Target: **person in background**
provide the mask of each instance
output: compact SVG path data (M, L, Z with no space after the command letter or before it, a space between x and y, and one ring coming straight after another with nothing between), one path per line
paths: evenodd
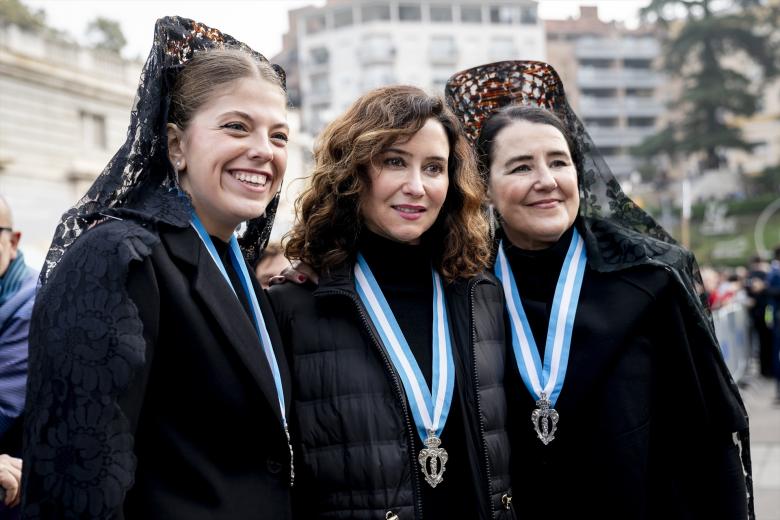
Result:
M21 459L15 458L21 456L22 442L22 412L24 408L27 377L28 339L30 320L35 297L37 279L35 271L26 265L19 244L22 234L14 227L11 209L6 199L0 195L0 455L0 486L4 491L3 505L0 505L0 519L7 519L18 514L4 508L18 505L20 497L18 490L21 473Z
M4 454L0 454L0 519L5 520L11 520L19 518L19 509L17 508L21 499L20 487L22 463L21 459Z
M286 268L290 265L289 261L285 258L281 245L277 243L270 243L265 249L255 267L255 274L260 284L264 289L268 289L270 279L275 277Z
M290 494L294 473L287 419L290 399L289 377L272 311L250 268L269 237L287 161L287 101L283 71L227 34L188 19L171 16L157 20L154 43L143 72L126 141L78 205L64 215L49 252L31 324L29 393L26 406L22 514L35 519L285 520L291 515ZM239 245L235 232L245 221L246 229Z
M769 272L767 276L766 287L766 292L769 304L772 309L771 315L772 319L772 361L773 375L776 380L776 387L775 404L780 405L780 246L775 248Z
M753 327L758 344L758 353L760 374L765 377L773 377L772 354L772 331L767 322L767 310L769 302L766 287L769 265L759 256L753 256L750 261L747 276L745 280L745 290L749 298L749 311Z

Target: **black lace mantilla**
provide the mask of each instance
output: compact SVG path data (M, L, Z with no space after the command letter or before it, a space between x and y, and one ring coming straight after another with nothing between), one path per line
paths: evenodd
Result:
M740 424L739 432L743 465L746 475L750 500L749 511L753 519L751 456L746 412L737 387L720 353L710 314L700 299L701 278L698 266L692 254L681 246L648 214L638 206L625 194L582 123L567 102L563 84L555 70L547 63L536 61L505 61L480 66L454 74L448 81L444 91L447 102L461 121L467 137L474 145L485 121L502 108L509 105L525 105L546 108L559 116L567 127L576 148L572 152L578 167L578 181L580 193L579 219L588 252L588 264L592 269L603 272L616 271L642 265L654 265L668 270L673 276L698 327L704 331L713 354L729 385L724 391L733 394L740 408L733 411L735 425Z
M179 17L168 17L157 20L153 46L142 72L125 142L110 161L81 200L63 215L54 235L41 275L41 283L46 282L66 251L83 232L107 217L111 210L126 207L149 208L148 219L177 226L188 226L191 207L188 201L167 196L167 192L176 191L178 187L175 173L167 157L167 134L166 127L170 102L170 90L181 67L197 52L212 48L237 47L252 53L260 60L267 61L265 57L234 38L215 29L191 20ZM248 222L244 233L239 242L250 265L254 265L268 241L279 198L278 193L269 204L264 215ZM273 65L284 85L285 72L280 67Z

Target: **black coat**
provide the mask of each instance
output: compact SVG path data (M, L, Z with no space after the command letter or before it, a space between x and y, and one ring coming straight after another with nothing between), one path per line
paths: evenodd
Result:
M297 518L385 519L390 510L401 519L421 518L421 477L412 440L417 435L402 385L354 288L351 266L345 266L322 278L319 288L289 284L272 287L269 292L291 366L295 407L293 426L298 452L294 507ZM510 455L506 421L506 399L503 388L506 349L502 293L495 280L488 275L447 287L447 303L453 328L456 366L460 401L467 426L468 457L481 518L506 518L514 515L501 502L511 503L511 490L508 476Z
M680 519L746 519L748 506L739 452L727 427L728 410L735 406L720 389L726 387L725 376L708 349L708 338L684 303L678 285L667 270L652 266L640 266L604 274L587 267L572 334L572 345L565 382L555 408L561 414L554 440L545 447L536 437L530 417L536 405L517 374L509 402L512 415L515 499L525 506L518 512L527 518ZM520 264L525 274L535 277L525 284L524 304L537 344L544 341L554 285L562 258L538 258L535 263ZM545 277L551 289L544 291Z
M36 305L31 336L31 379L24 467L24 514L32 518L226 519L282 519L290 517L290 450L282 424L271 371L251 321L192 228L163 227L159 234L128 220L106 222L86 232L71 247L43 289ZM288 400L289 378L273 316L261 290L255 288L275 350Z

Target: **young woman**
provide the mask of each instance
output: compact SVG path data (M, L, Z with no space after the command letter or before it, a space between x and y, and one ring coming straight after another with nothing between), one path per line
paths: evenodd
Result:
M272 313L248 268L233 231L248 220L245 245L256 252L267 238L286 165L288 131L283 73L233 38L184 18L165 18L157 22L154 46L144 70L126 142L80 203L63 217L48 258L32 320L23 485L24 515L33 518L97 518L192 519L288 518L292 461L286 420L290 395L288 375Z
M305 262L319 273L319 286L288 284L271 287L269 293L291 364L295 409L293 425L299 451L294 506L296 517L357 519L498 518L512 515L505 397L503 389L505 348L500 289L494 278L481 274L489 258L487 221L480 210L483 195L468 148L454 118L442 101L413 87L395 86L367 92L321 133L310 187L299 199L297 222L287 244L287 256Z
M480 158L480 166L500 227L496 235L495 272L504 287L516 368L514 389L508 390L512 420L513 482L518 515L527 518L663 518L667 519L748 518L749 510L750 463L746 413L737 390L723 362L709 318L696 294L697 268L691 254L678 246L655 222L624 195L568 105L559 78L548 65L537 62L499 62L453 75L447 86L447 100L464 123Z

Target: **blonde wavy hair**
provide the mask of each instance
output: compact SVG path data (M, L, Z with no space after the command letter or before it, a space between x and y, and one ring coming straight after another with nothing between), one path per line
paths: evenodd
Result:
M329 124L320 135L314 150L315 164L308 187L296 201L297 222L286 236L285 254L288 258L301 260L320 272L327 272L341 264L354 261L357 251L358 238L363 227L361 199L371 188L368 167L380 154L394 143L412 138L430 118L442 123L449 142L448 172L449 186L445 202L435 223L424 235L433 248L434 267L448 281L473 276L487 268L490 256L489 225L483 208L484 188L478 176L472 150L461 133L458 121L442 100L412 86L391 86L372 90L356 100L344 114Z

